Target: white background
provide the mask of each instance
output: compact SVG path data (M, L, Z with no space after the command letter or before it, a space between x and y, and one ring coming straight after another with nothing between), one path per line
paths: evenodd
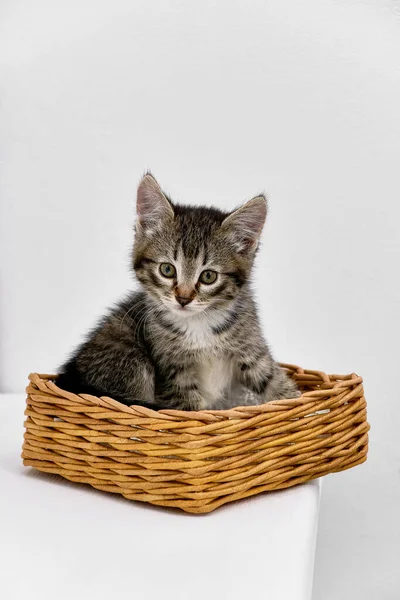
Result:
M325 479L317 550L314 599L394 599L400 596L399 568L400 534L399 360L400 250L400 4L393 1L233 1L43 1L3 1L0 11L1 156L0 288L0 391L22 391L29 371L52 372L102 310L132 286L127 267L131 243L135 188L143 171L149 167L172 198L189 203L211 203L228 209L264 189L269 195L271 208L255 279L261 313L268 339L278 359L332 372L363 374L372 428L370 458L365 466Z

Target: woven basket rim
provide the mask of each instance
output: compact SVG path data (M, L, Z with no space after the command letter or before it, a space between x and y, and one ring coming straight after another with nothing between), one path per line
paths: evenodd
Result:
M291 409L309 404L311 413L314 409L314 405L324 399L328 389L330 396L338 396L352 386L356 386L363 383L363 378L355 373L345 375L333 374L327 374L322 371L316 370L304 369L296 365L280 362L280 366L292 373L294 379L301 383L301 379L313 377L315 383L320 382L320 389L303 392L299 397L286 399L274 400L264 404L244 406L237 406L231 409L217 410L210 409L198 411L190 411L171 409L156 410L138 405L127 406L108 396L96 396L84 393L78 394L66 391L56 385L57 375L53 374L47 374L31 373L28 378L30 383L25 390L27 394L35 395L35 392L40 394L43 401L43 393L49 394L49 399L54 403L54 395L85 406L92 405L105 408L109 410L150 418L198 420L204 421L237 418L241 419L253 417L265 413Z

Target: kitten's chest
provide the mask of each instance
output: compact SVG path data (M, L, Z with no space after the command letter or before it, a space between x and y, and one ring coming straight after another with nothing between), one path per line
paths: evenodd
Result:
M206 326L202 321L194 319L187 324L187 328L183 331L181 340L180 340L183 349L197 350L201 352L207 349L213 351L216 346L216 339L210 327Z
M196 374L196 378L202 395L210 405L218 400L231 390L233 375L233 361L228 349L214 332L210 326L205 326L203 322L198 322L193 319L185 332L182 346L182 350L186 349L194 353L194 365Z
M233 378L233 363L230 357L208 355L200 358L196 366L196 370L199 387L203 396L210 403L215 402L231 390Z

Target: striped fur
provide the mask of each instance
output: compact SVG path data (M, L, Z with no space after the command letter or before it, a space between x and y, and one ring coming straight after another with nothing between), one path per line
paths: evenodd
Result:
M140 404L160 408L177 408L187 410L226 408L235 404L267 402L272 399L297 396L296 385L274 361L262 334L249 283L249 278L266 214L266 199L260 195L231 213L225 213L215 208L179 206L165 196L152 176L148 174L142 179L138 190L136 231L132 265L142 290L132 294L121 302L104 317L60 370L59 385L66 390L111 396L127 404ZM164 276L160 264L168 265L166 271L174 276ZM202 277L217 278L211 284L203 282Z

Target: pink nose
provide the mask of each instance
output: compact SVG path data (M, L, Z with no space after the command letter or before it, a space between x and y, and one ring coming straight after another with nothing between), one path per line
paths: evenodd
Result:
M176 299L179 304L183 307L190 303L191 302L193 298L189 297L176 296Z

